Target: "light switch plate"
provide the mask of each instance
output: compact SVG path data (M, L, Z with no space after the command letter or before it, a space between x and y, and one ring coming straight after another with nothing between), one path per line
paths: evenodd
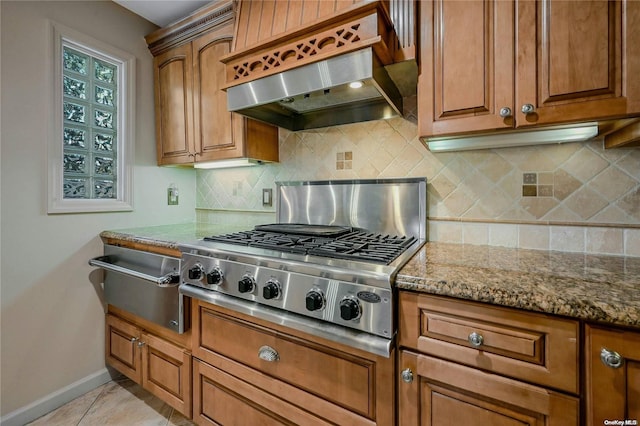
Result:
M272 189L270 188L264 188L262 191L262 205L265 206L272 206Z
M169 187L167 190L167 204L170 205L178 205L179 203L179 199L178 192L177 188L173 187Z

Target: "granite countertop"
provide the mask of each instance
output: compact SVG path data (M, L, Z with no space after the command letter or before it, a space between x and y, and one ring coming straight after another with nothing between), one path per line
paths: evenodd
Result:
M396 286L400 289L453 297L540 312L561 315L586 320L635 327L640 327L640 258L583 254L428 242L396 275Z
M193 242L207 236L218 235L222 234L242 231L246 231L249 227L245 226L235 225L205 224L197 223L188 223L184 224L180 224L133 228L113 230L107 230L100 233L101 239L113 239L143 244L156 247L162 247L170 249L178 250L178 244L183 243Z
M452 297L533 311L566 316L580 319L640 328L640 258L592 255L546 251L428 242L396 275L396 285L399 289ZM177 250L179 243L193 242L206 236L248 230L248 226L237 226L191 223L104 231L99 235L104 239L115 239Z

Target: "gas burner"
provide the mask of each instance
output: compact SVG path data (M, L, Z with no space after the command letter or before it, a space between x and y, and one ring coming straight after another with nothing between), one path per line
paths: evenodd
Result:
M345 227L331 227L319 225L277 224L257 226L253 231L245 231L203 238L207 241L214 241L300 254L304 254L349 260L358 260L388 265L415 241L415 237L398 236L373 233L360 229ZM280 232L266 232L261 229L268 229Z

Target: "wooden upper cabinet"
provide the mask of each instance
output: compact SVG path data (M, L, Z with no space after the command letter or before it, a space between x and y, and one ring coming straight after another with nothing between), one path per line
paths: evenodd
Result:
M264 161L278 161L278 127L248 119L227 110L227 96L223 88L225 81L225 66L219 59L230 52L234 29L232 1L211 2L209 7L200 9L182 21L148 35L146 39L154 56L154 69L157 155L159 165L176 164L191 164L198 162L238 158L248 158Z
M517 62L516 103L517 111L516 122L518 126L553 123L582 121L591 119L614 118L640 112L640 83L636 77L640 71L636 58L640 50L637 46L640 41L638 29L630 28L629 24L640 20L640 7L633 1L560 1L545 0L536 2L517 2ZM533 113L524 114L522 108L528 105L534 106Z
M225 67L218 59L230 52L231 38L227 32L218 30L203 36L193 41L194 61L194 91L196 146L198 154L198 161L217 159L221 154L226 158L235 158L243 156L242 145L237 143L239 138L234 136L237 125L236 121L243 120L227 110L227 104L226 93L221 88L225 80Z
M192 123L193 118L192 65L192 54L190 45L182 45L169 50L154 58L155 104L156 141L157 145L158 164L176 164L193 162L192 152L195 152Z
M640 113L640 81L636 77L640 72L640 1L577 1L549 0L527 1L475 0L464 2L437 0L433 2L421 2L421 47L422 68L419 83L419 136L431 136L593 120L619 118Z
M505 108L513 109L514 89L513 80L514 3L506 1L456 1L439 0L432 2L420 2L422 22L433 22L433 29L421 32L421 47L422 69L418 86L420 135L434 135L512 127L514 122L510 117L506 119L500 116L500 109ZM421 28L432 28L423 24Z

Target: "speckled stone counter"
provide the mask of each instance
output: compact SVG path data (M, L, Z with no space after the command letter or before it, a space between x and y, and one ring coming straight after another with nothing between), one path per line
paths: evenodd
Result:
M104 240L112 239L141 244L153 247L159 247L174 250L178 250L178 243L192 242L207 236L216 235L246 230L247 226L238 226L214 224L189 223L187 224L181 224L131 228L114 230L109 230L101 232L100 237Z
M534 311L567 316L580 319L640 328L640 258L589 255L557 252L429 242L397 273L396 286L400 289L453 297ZM176 250L179 243L192 242L207 236L245 230L247 226L238 226L192 223L105 231L100 234L103 240L111 239Z
M557 252L429 242L399 271L396 280L397 288L470 300L594 321L640 328L640 258L589 255Z

